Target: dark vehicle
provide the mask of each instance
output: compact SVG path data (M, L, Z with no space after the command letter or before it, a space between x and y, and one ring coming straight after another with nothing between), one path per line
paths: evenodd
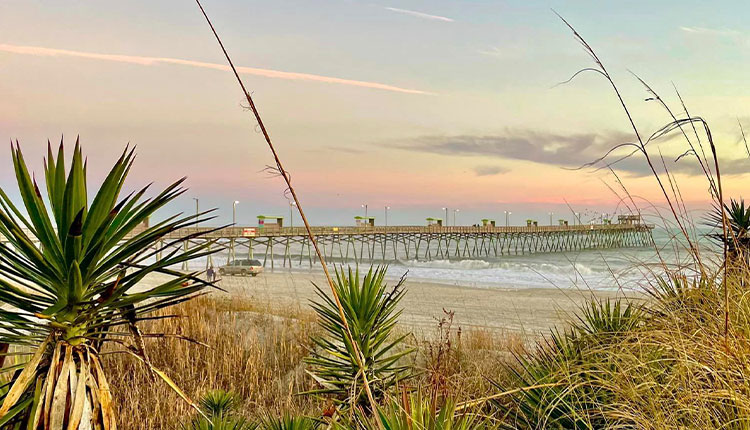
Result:
M226 265L219 267L218 271L220 275L235 275L248 276L246 275L256 276L263 271L263 265L257 260L243 259L245 260L236 260L231 262Z

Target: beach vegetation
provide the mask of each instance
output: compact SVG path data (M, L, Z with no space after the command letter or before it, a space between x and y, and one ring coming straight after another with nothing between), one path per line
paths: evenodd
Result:
M199 402L199 409L196 413L194 418L181 425L181 430L255 430L258 426L254 423L236 414L238 404L239 400L236 394L222 390L212 390L203 395Z
M750 251L750 207L746 207L743 199L736 200L731 198L729 203L724 204L723 208L715 206L713 211L708 213L707 225L717 231L708 236L723 246L726 245L728 252L732 258L737 258L743 256L747 258ZM727 231L723 231L722 227L724 219L726 221Z
M0 298L2 302L0 340L3 352L0 364L10 357L13 364L2 368L3 385L0 395L0 425L4 428L77 428L106 429L115 427L117 408L113 405L108 374L100 361L103 344L112 342L145 365L152 377L181 392L167 375L151 365L137 323L152 313L193 298L208 284L193 273L174 271L172 267L194 258L206 256L208 243L186 251L170 248L173 242L161 242L165 236L201 221L200 215L172 216L148 226L147 222L156 211L183 193L182 180L176 181L151 199L143 198L149 187L120 197L135 155L133 149L125 149L90 201L87 184L87 164L77 141L70 165L66 166L64 146L61 142L56 157L49 145L44 168L45 197L28 167L17 143L10 149L18 190L23 206L18 207L4 190L0 190L0 234L6 239L0 245ZM144 289L137 286L145 277L157 275L164 277L152 287Z
M411 430L415 429L436 430L491 430L499 428L493 417L485 415L471 408L458 408L453 399L448 399L441 403L435 396L425 395L420 390L390 401L379 410L376 419L380 422L381 428L389 430Z
M403 345L404 340L409 334L393 335L401 311L398 306L404 294L403 279L389 289L385 281L386 267L372 268L362 277L358 269L350 268L336 271L335 288L344 311L345 321L340 316L334 298L316 285L318 299L311 304L316 313L322 335L311 338L315 346L306 361L309 366L309 372L321 387L310 393L330 395L339 405L366 407L367 400L362 385L365 378L370 382L373 396L378 400L382 400L389 390L409 376L411 368L403 359L414 350ZM366 370L363 374L357 362L358 352ZM352 345L345 331L348 326L356 346Z

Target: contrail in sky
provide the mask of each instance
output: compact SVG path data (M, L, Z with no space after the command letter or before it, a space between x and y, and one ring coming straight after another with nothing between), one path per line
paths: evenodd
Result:
M436 20L447 22L454 22L454 19L442 16L429 14L421 12L410 10L391 7L385 7L386 10L388 10L399 13L406 14L425 19Z
M13 45L0 43L0 52L43 57L71 57L150 66L162 64L173 64L194 67L225 71L229 70L229 66L221 64L174 58L137 56L113 54L106 54L32 46ZM431 95L434 93L425 91L400 87L382 83L347 79L327 76L303 73L281 71L249 67L237 67L238 73L279 79L328 83L376 89L403 93Z

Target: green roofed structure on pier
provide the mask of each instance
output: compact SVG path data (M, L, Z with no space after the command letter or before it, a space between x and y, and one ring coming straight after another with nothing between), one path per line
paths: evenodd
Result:
M438 218L428 217L427 219L426 217L427 225L430 226L442 226L443 224L443 220L442 218Z
M354 219L355 219L355 223L357 227L369 227L367 226L374 227L375 225L375 217L369 216L366 217L362 216L355 216Z
M280 230L283 226L283 217L275 216L259 215L257 216L258 222L258 228L268 230Z

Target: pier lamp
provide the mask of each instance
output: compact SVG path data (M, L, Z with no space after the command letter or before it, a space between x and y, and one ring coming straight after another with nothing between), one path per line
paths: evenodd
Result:
M554 212L549 212L549 214L550 224L548 225L552 226L553 224L553 218Z
M454 209L453 212L453 225L456 226L457 224L456 220L457 214L460 210L458 209Z
M239 201L235 200L233 203L233 226L236 225L236 207L238 203L239 205Z
M364 203L366 204L362 204L361 207L365 209L365 218L367 219L368 214L368 204ZM366 219L366 223L367 221Z
M195 197L193 197L194 202L195 200L196 214L196 220L199 214L199 199Z
M444 207L441 209L445 211L445 226L449 225L448 224L448 208L446 207Z
M509 217L512 213L513 212L505 211L504 211L506 223L506 227L510 226L509 225Z
M385 225L387 228L388 224L388 210L392 208L390 206L386 206L384 207L385 215Z

